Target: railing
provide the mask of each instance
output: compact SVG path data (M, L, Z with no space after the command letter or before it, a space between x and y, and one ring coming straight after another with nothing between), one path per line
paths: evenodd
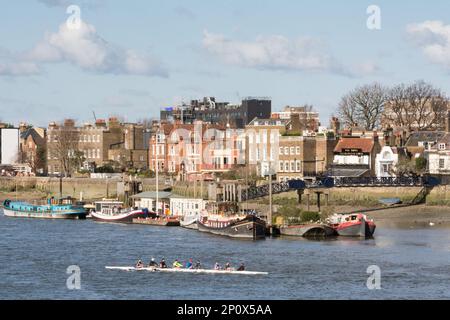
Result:
M424 180L420 177L366 177L335 177L334 180L334 186L337 187L360 186L421 186L424 184Z

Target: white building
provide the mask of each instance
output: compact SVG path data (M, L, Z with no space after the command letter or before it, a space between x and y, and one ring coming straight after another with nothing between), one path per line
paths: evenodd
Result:
M146 208L155 213L157 207L160 214L176 216L184 216L200 214L206 207L206 200L195 198L184 198L171 192L161 191L157 193L153 191L143 192L131 197L135 200L135 206L141 208Z
M157 212L161 215L162 214L167 215L171 215L170 205L170 201L171 197L176 196L169 192L164 191L156 192L152 191L143 192L132 196L134 200L134 206L141 208L145 208L152 212Z
M375 163L375 173L378 178L385 177L396 177L395 170L397 165L400 159L407 157L406 148L389 147L391 146L384 146L381 150L376 156Z
M174 196L170 198L170 210L172 215L179 216L197 216L201 214L206 208L206 201L202 199L196 198L185 198Z
M425 154L427 158L428 170L430 174L450 174L450 133L446 133L443 137L438 140L436 144L429 149Z
M19 152L19 128L0 128L0 165L11 165L17 163Z

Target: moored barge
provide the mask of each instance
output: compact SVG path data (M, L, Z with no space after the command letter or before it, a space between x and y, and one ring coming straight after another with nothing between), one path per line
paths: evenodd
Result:
M228 217L210 216L202 216L197 222L198 230L204 232L208 232L213 234L235 238L246 239L263 239L266 235L266 225L265 221L254 215L246 215L245 217L233 216Z
M49 200L49 203L45 205L34 205L29 203L9 200L5 200L3 204L4 215L10 217L42 218L51 219L82 219L86 218L86 212L83 207L70 204L52 204Z

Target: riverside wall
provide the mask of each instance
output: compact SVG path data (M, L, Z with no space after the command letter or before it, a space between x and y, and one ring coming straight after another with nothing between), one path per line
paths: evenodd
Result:
M392 197L398 197L404 202L410 201L418 194L421 189L420 187L347 187L345 188L339 188L323 189L324 193L328 195L328 203L340 205L353 204L368 206L372 206L378 203L379 198ZM68 196L79 198L82 191L83 198L91 200L117 196L117 183L121 179L101 179L79 178L63 178L63 196ZM0 177L0 192L7 193L18 191L35 191L39 192L44 196L59 196L59 178L39 177ZM193 183L178 182L172 187L172 192L185 197L207 197L207 184L203 184L203 192L201 189L201 184L194 186ZM450 185L443 185L434 188L427 198L427 204L432 205L450 205ZM293 191L285 193L274 195L274 201L282 201L285 199L298 199L297 193ZM155 179L143 179L143 191L155 190ZM310 203L314 205L316 198L312 190L306 190L302 198L304 203L306 197L306 193L310 193ZM160 182L160 190L171 186L165 185L163 181ZM257 202L268 202L267 198L256 199ZM324 194L321 199L325 200Z

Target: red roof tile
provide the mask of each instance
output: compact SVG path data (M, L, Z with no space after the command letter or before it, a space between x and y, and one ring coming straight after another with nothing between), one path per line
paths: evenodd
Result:
M345 149L359 149L364 153L370 153L374 147L374 143L373 139L363 138L341 138L338 143L334 150L334 152L340 153L341 152Z

